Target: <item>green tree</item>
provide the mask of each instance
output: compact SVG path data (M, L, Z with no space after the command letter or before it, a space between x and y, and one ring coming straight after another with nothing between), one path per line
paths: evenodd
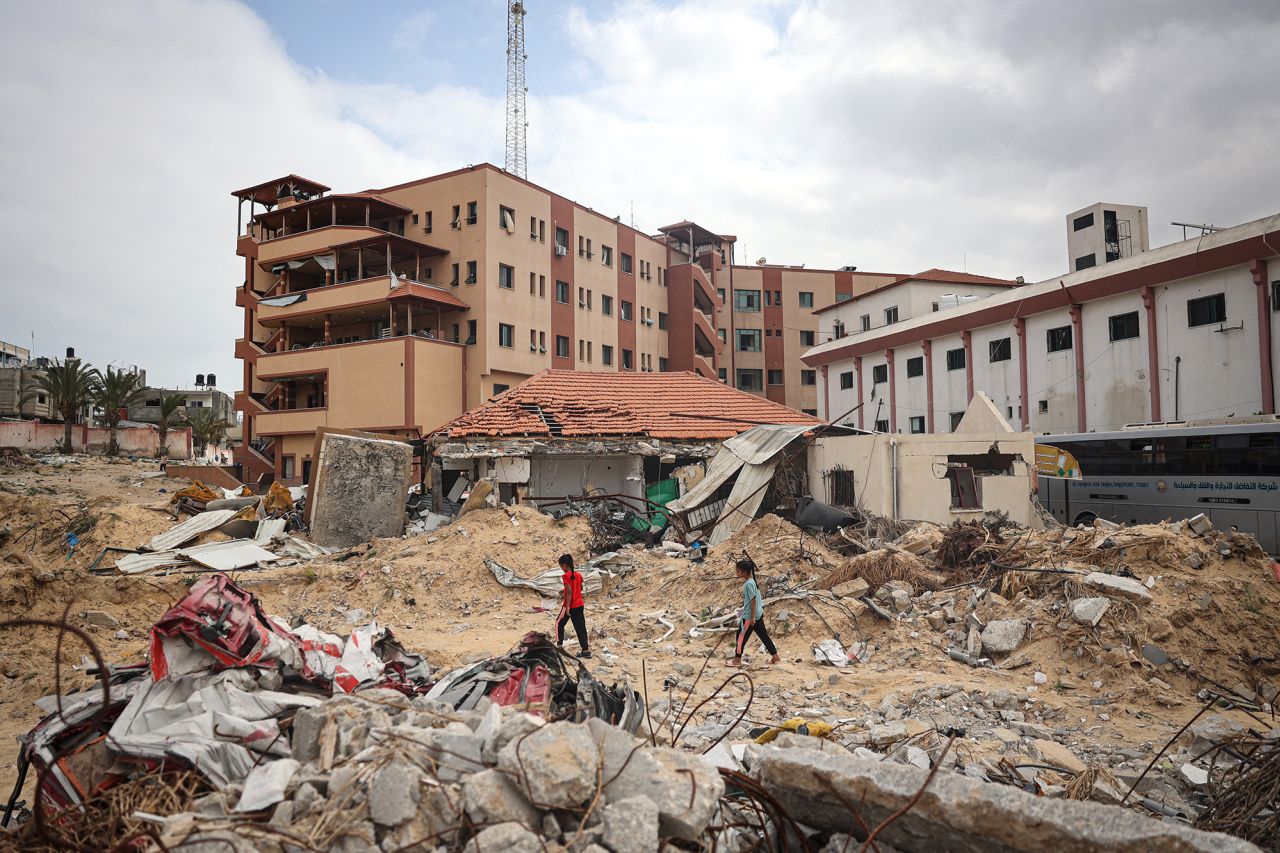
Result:
M193 408L186 411L186 422L192 431L192 436L195 443L197 453L202 454L207 446L212 443L217 443L223 439L231 425L226 421L218 417L212 409L202 408Z
M117 438L119 424L128 408L144 397L146 391L141 375L133 371L116 370L109 366L104 374L98 373L98 381L94 401L103 411L102 418L109 430L109 442L107 452L108 456L115 456L119 450Z
M75 359L64 363L54 359L53 365L35 379L35 387L23 396L23 404L35 398L38 393L45 394L51 411L56 412L65 425L61 452L72 453L71 429L83 408L94 401L99 384L99 374L88 364Z
M162 394L159 409L159 419L157 423L159 436L159 446L156 457L167 456L167 436L171 426L177 423L181 418L180 411L185 403L185 395L179 394Z

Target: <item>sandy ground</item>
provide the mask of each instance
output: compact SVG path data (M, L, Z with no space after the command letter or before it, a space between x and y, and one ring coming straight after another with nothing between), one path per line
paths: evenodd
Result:
M977 604L979 618L1028 618L1032 626L1028 641L1011 658L1026 665L1007 669L975 669L947 658L948 637L928 625L924 615L948 595L963 608L971 589L933 594L905 620L887 624L850 599L848 609L789 600L772 604L767 619L785 662L772 667L758 648L746 656L757 694L747 718L766 724L825 710L847 733L864 729L864 712L892 692L904 697L929 686L954 685L968 692L1014 691L1056 724L1077 727L1096 743L1154 751L1199 708L1200 680L1167 667L1157 669L1133 654L1151 641L1227 686L1274 683L1280 644L1276 621L1280 592L1267 560L1206 556L1203 569L1191 570L1182 561L1202 544L1160 526L1133 533L1123 558L1135 576L1155 578L1151 605L1114 605L1099 629L1087 630L1063 617L1064 600L1079 595L1078 581L1046 574L1002 586L1006 598ZM342 634L371 618L391 627L403 643L440 668L505 652L528 630L554 631L556 602L498 585L483 563L487 556L527 577L552 567L563 551L585 560L586 522L576 518L558 522L524 507L478 511L430 535L384 540L304 565L239 573L236 581L259 596L268 612ZM142 661L149 627L184 591L188 575L129 577L87 575L85 568L104 545L131 547L170 526L166 496L183 484L165 479L136 479L154 463L113 463L81 457L82 465L0 470L0 525L11 528L10 542L0 545L0 618L57 618L68 608L72 623L86 627L109 662ZM702 566L634 546L624 550L634 567L586 602L595 658L591 667L605 681L628 679L652 701L664 696L667 681L678 701L708 659L690 706L730 675L724 660L733 638L690 638L689 629L708 612L741 601L730 559L744 548L757 560L765 591L807 582L848 562L781 519L766 516L714 551ZM16 737L40 720L33 699L54 692L55 631L8 628L0 642L0 760L0 792L7 792L15 777ZM874 648L869 662L840 669L814 662L810 645L836 633L846 645L865 639ZM75 669L86 651L69 638L61 653L64 688L92 683ZM95 521L69 560L60 540L68 519L87 513ZM736 682L707 707L710 712L743 707L746 690ZM82 613L103 610L121 623L111 629L88 626ZM968 746L975 754L1000 750L997 743L976 740ZM671 635L650 615L658 610L677 627ZM12 541L34 523L34 537Z

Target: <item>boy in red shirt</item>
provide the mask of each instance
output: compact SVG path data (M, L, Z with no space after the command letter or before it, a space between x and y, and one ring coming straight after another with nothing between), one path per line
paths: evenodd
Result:
M562 577L563 583L562 603L557 623L557 645L563 650L565 626L571 619L580 647L579 658L592 658L591 652L588 647L588 636L584 613L584 603L582 589L583 584L582 575L575 570L572 555L564 554L558 560L559 565L564 573Z

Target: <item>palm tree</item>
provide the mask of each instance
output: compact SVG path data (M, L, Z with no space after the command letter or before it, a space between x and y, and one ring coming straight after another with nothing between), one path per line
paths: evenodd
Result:
M186 410L186 423L190 427L199 455L203 453L208 444L222 441L231 425L226 421L218 417L212 409L202 408L194 408Z
M72 452L71 427L85 406L94 400L99 386L99 373L88 364L75 359L63 363L54 358L54 363L35 379L35 388L23 395L23 403L29 402L42 392L47 398L50 409L61 417L64 425L63 443L60 451L68 454Z
M118 428L129 407L139 401L145 394L146 390L139 372L116 370L109 366L104 374L99 373L99 380L94 402L103 409L102 419L108 428L110 433L107 455L114 456L118 453Z
M157 457L167 456L167 435L171 425L179 419L179 411L183 406L185 397L181 394L162 394L159 409L159 419L157 423L159 436L159 446L157 450Z

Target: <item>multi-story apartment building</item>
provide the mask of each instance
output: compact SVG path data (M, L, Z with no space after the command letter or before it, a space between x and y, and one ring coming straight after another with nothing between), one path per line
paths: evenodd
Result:
M236 420L233 400L229 395L207 383L202 380L192 388L168 388L148 387L143 398L128 408L128 420L145 423L159 423L162 396L178 394L183 398L182 407L187 410L200 409L210 409L215 417L229 424L235 424Z
M1062 276L997 293L941 311L919 313L898 323L850 332L807 351L803 363L819 371L821 416L830 420L859 407L845 422L887 432L950 432L976 391L986 392L1013 424L1040 433L1104 431L1131 424L1276 413L1275 371L1280 370L1280 350L1272 344L1280 328L1280 214L1146 251L1145 208L1129 208L1141 231L1130 232L1131 246ZM1091 208L1066 220L1072 264L1080 257L1080 232L1103 225L1095 251L1109 252L1111 218L1076 224ZM1095 205L1097 215L1126 208L1112 205ZM869 313L856 303L842 309L859 316Z
M238 455L246 477L271 470L284 481L296 482L308 476L313 432L319 426L358 428L411 436L426 433L491 396L548 367L595 371L689 370L715 378L722 348L715 330L716 286L730 241L693 226L696 246L662 234L651 235L485 164L379 190L349 194L327 194L329 187L292 175L232 193L249 216L236 242L246 268L236 299L245 310L244 330L235 352L244 362L244 389L236 397L236 408L244 413L244 446Z

